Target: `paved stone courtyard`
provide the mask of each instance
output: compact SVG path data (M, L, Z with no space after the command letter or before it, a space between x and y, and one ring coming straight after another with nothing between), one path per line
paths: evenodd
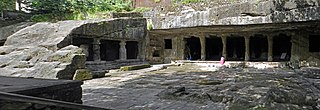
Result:
M166 109L167 110L222 110L224 109L237 110L248 109L257 110L280 109L278 110L289 109L291 110L300 109L310 110L315 109L320 109L320 70L316 68L305 68L297 70L283 69L278 68L274 69L235 68L231 68L200 66L189 64L176 66L166 66L162 68L163 65L156 65L151 68L127 72L118 72L108 73L109 77L85 81L83 86L83 103L89 105L123 110L127 109L142 110Z

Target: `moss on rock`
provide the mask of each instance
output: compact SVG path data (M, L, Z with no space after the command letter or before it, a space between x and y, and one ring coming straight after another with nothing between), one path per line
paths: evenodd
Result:
M139 65L125 66L121 67L120 70L123 71L137 70L139 69L148 68L152 66L149 64L142 64L144 65Z
M90 71L86 69L80 69L76 70L76 71L74 75L73 80L80 80L81 81L91 79L93 78L91 71Z

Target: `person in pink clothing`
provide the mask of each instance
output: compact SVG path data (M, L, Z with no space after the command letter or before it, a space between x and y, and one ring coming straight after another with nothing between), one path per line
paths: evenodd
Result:
M225 61L225 58L222 56L220 60L220 64L223 65L224 65Z

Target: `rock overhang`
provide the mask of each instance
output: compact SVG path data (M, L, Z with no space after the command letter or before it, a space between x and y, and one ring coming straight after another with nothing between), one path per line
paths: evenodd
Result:
M129 28L133 27L139 24L135 21L139 21L146 24L144 18L116 18L112 19L99 19L95 20L73 21L62 21L55 23L44 22L35 24L22 29L19 31L8 37L4 45L0 47L0 60L1 58L0 65L1 75L4 76L31 77L39 78L60 79L72 79L73 75L77 69L83 69L85 65L86 58L81 48L72 45L72 38L74 34L90 35L97 37L101 37L106 34L105 32L114 31L113 26L123 25L122 31L127 31L129 30L124 28L124 27ZM110 29L109 31L105 29ZM145 27L141 27L144 29Z

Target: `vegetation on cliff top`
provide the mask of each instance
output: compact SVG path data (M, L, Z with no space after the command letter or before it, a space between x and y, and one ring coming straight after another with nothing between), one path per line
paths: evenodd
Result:
M33 17L32 18L33 21L47 21L51 19L52 20L71 20L69 19L75 20L88 19L90 18L103 17L105 16L104 12L116 12L129 11L133 10L130 6L131 2L130 1L116 0L31 0L29 7L31 7L31 12L38 14Z
M22 0L24 5L25 5L24 10L26 10L35 15L30 19L33 21L38 21L36 22L45 21L49 21L70 20L78 20L94 18L102 18L109 15L105 14L108 12L114 12L133 11L133 9L131 6L132 3L131 0L26 0ZM0 11L3 10L14 10L15 6L15 0L1 0L0 3ZM140 10L134 10L135 11L142 11Z
M11 0L1 0L0 3L0 11L5 10L10 10L15 7L12 6L14 6L14 2Z

